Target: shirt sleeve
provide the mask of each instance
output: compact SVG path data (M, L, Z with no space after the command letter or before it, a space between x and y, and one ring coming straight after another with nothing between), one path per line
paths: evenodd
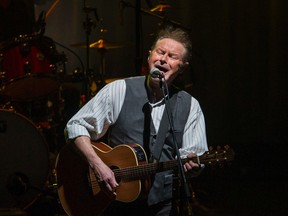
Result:
M118 117L121 110L126 92L126 84L124 80L117 80L110 83L105 86L89 101L67 122L66 128L68 139L73 139L79 136L89 136L92 140L96 140L102 137L106 133L109 126L115 123Z
M182 148L179 149L181 157L182 158L186 157L189 153L193 152L197 154L199 156L203 154L208 150L207 143L206 132L204 115L198 102L195 98L192 97L191 104L190 112L184 129Z

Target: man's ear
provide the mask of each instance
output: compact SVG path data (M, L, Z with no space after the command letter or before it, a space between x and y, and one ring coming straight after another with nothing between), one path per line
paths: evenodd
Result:
M147 59L147 63L149 61L151 53L151 50L149 50L149 54Z
M180 69L179 74L182 74L188 69L190 65L189 66L189 62L186 62L180 66Z

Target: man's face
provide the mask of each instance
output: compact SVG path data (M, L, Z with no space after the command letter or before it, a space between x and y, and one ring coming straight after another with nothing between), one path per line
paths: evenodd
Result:
M189 63L187 62L183 62L183 59L186 53L186 50L184 46L179 42L169 38L165 38L160 40L156 43L156 44L153 50L150 51L150 54L148 59L148 63L150 70L155 67L156 68L161 72L168 84L170 84L177 76L182 71L182 67L187 64ZM158 78L153 78L151 79L158 80L159 82Z

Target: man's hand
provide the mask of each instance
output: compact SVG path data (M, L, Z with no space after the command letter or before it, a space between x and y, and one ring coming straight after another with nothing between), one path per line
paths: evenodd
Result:
M118 185L115 178L114 173L101 159L96 153L92 147L91 140L90 142L90 137L84 136L78 136L74 141L75 145L86 158L90 167L92 168L96 176L96 177L101 184L106 186L108 190L109 191L113 193L113 195L116 195L116 188Z
M193 169L199 168L199 165L198 164L193 162L194 161L190 160L184 164L184 171L186 172ZM196 157L196 154L195 153L191 153L189 154L188 154L187 158L189 159L193 159L191 158Z
M99 183L106 186L109 191L112 192L116 197L116 189L119 185L116 180L115 177L114 172L101 160L100 160L96 163L94 163L90 165L94 171Z

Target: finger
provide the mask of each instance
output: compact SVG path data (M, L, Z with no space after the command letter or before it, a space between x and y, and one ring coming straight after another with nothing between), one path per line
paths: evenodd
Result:
M185 165L184 166L184 171L187 172L187 169Z
M115 192L117 188L118 184L117 183L115 184L108 182L106 184L107 189L112 192Z
M114 179L112 182L112 184L115 188L119 186L118 182Z
M115 188L119 186L119 185L115 179L116 178L109 178L111 179L107 179L107 181L113 189L114 188Z
M112 186L107 182L105 182L105 185L108 190L112 192L113 190Z
M183 167L185 172L187 172L188 168L187 167L187 163L185 163Z
M189 165L192 167L190 168L195 168L200 166L198 164L191 161L190 160Z
M190 163L186 163L185 165L186 171L193 169L192 168L191 164Z

